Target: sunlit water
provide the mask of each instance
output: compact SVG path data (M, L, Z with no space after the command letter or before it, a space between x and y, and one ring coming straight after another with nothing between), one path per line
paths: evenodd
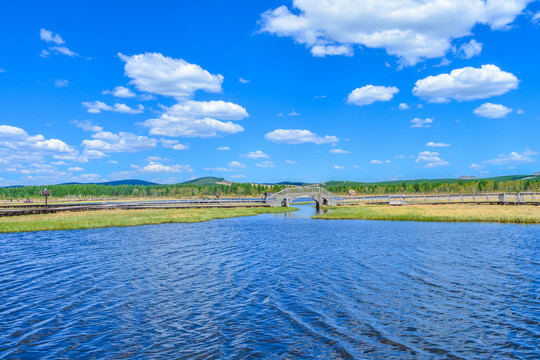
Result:
M194 224L170 224L135 227L0 235L0 358L194 358L198 359L239 358L288 359L297 358L344 359L348 358L371 359L539 359L540 352L540 227L496 224L309 220L314 208L303 205L301 212L219 220Z

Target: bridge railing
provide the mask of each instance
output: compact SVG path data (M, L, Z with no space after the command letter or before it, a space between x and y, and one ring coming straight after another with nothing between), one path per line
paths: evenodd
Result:
M412 195L375 195L371 196L339 197L337 201L339 205L370 204L423 204L433 204L472 203L493 203L491 204L521 203L540 204L540 193L532 192L522 192L520 193L500 193L446 194Z

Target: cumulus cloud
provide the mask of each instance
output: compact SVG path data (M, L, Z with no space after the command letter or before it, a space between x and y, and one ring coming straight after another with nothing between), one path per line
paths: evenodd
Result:
M483 163L493 165L506 165L526 163L534 162L535 160L531 156L537 155L537 152L527 150L520 152L512 152L508 154L499 154L496 158L484 161Z
M124 132L120 132L116 134L109 132L102 131L92 135L92 140L83 140L81 145L84 149L84 154L89 158L100 158L105 157L107 153L136 152L156 148L158 141L155 139Z
M40 31L40 39L43 41L48 42L52 42L58 45L61 45L65 43L65 42L61 37L59 34L56 34L51 31L41 28Z
M475 115L488 118L502 118L504 117L513 111L512 109L507 107L500 104L485 103L480 106L473 111Z
M100 101L96 101L92 102L83 102L82 105L87 108L89 113L100 113L103 111L108 111L129 114L136 114L144 112L144 107L139 104L137 108L132 108L125 104L119 103L115 103L113 107L109 105Z
M459 0L455 1L437 0L414 0L410 1L396 0L379 1L373 0L354 1L348 0L294 0L291 9L284 5L263 13L259 22L261 31L283 37L290 37L309 48L313 56L342 55L352 56L354 46L364 46L369 48L384 49L388 54L397 56L403 65L413 65L424 59L444 57L451 48L453 39L458 39L470 35L476 24L484 24L490 26L492 30L507 28L532 0Z
M77 127L82 129L84 131L100 132L104 129L100 126L96 125L90 121L88 120L79 121L77 120L72 120L71 123Z
M346 150L340 149L332 149L331 148L330 153L335 154L348 154L351 152Z
M345 166L335 165L334 166L333 165L334 169L342 170L347 168Z
M256 164L255 165L255 166L263 168L267 168L274 167L276 166L270 161L263 161L263 162Z
M68 171L73 172L83 172L84 170L83 168L79 167L70 167L69 166Z
M64 79L58 79L54 81L54 86L58 88L61 88L69 86L70 82L68 80Z
M245 154L240 154L240 156L245 157L252 159L266 158L270 158L269 157L267 154L260 150L255 151Z
M431 147L450 147L450 144L442 143L443 142L438 143L434 142L429 142L424 146Z
M116 97L123 98L131 98L136 96L136 94L130 89L126 87L122 86L117 86L112 90L105 90L101 93L105 95L110 94Z
M150 53L128 56L119 53L118 55L125 63L125 75L132 79L129 83L133 85L140 91L166 96L170 96L180 100L192 97L197 90L203 90L212 93L218 93L222 91L221 85L223 80L223 75L214 75L203 69L198 65L189 63L182 59L176 59L164 56L159 53Z
M245 84L249 83L252 81L243 78L241 77L240 76L239 81L240 83Z
M540 12L538 12L534 14L531 20L532 22L536 24L540 22Z
M41 135L30 135L23 129L18 127L7 125L0 125L0 164L6 169L21 169L25 164L32 163L41 163L45 162L46 157L51 157L56 160L68 160L82 162L87 161L80 156L78 151L61 140L52 138L48 139Z
M193 137L215 137L222 133L227 134L233 134L244 131L243 127L230 121L225 122L217 119L226 120L240 120L249 116L245 108L231 102L219 101L209 101L207 102L190 100L183 103L176 104L169 108L158 118L145 121L143 125L150 128L150 134L155 135Z
M218 147L217 150L222 151L227 151L231 150L231 148L227 146L222 146L224 147Z
M429 128L433 122L433 118L428 118L424 119L418 118L414 118L414 119L410 121L412 125L410 126L413 128Z
M335 136L331 136L327 135L323 137L316 134L308 130L290 129L278 129L273 131L266 134L265 137L266 139L276 143L288 144L292 144L311 143L318 144L335 143L340 140Z
M424 151L419 153L417 159L415 160L417 164L418 163L423 164L425 168L430 168L450 165L450 163L440 158L440 154L436 152Z
M461 44L457 52L458 56L464 59L469 59L476 56L480 55L481 52L484 44L473 39L466 43Z
M411 108L405 103L400 103L398 107L399 110L407 110Z
M228 164L228 166L231 168L243 168L247 167L242 163L237 161L233 161Z
M147 173L171 173L190 172L194 171L190 165L164 165L158 162L150 162L149 164L139 169L140 172Z
M383 160L385 161L379 160L372 160L371 159L370 164L389 164L392 162L389 160Z
M513 74L500 70L500 68L494 65L482 65L481 68L467 67L460 69L453 70L450 74L443 74L436 76L431 76L417 81L413 90L413 94L434 103L448 102L452 99L459 101L467 101L487 98L503 94L518 87L518 80Z
M378 86L368 85L361 88L358 88L352 91L348 96L347 101L349 104L353 104L361 106L371 104L377 101L390 101L396 93L400 91L396 87L392 87Z
M42 50L40 54L41 57L48 57L52 54L61 54L66 55L72 57L78 56L78 54L72 51L65 46L61 46L66 43L59 34L56 34L51 31L41 28L40 31L40 39L48 43L53 43L57 46L51 46L46 49Z

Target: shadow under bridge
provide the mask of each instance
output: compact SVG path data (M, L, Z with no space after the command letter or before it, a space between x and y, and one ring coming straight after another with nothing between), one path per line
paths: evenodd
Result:
M319 210L321 206L332 206L337 205L337 196L320 186L301 186L297 187L291 187L274 194L267 198L266 203L272 207L290 206L293 201L299 198L310 198L315 201L317 210Z

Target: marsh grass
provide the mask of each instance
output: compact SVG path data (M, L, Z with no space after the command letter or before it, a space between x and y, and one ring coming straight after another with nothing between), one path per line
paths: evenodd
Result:
M188 223L208 221L214 219L257 215L265 213L278 213L298 210L294 208L260 208L219 208L197 209L159 209L125 210L118 209L77 212L62 212L46 214L6 217L0 217L0 233L52 230L68 230L109 227L118 226L118 227L168 223Z
M345 207L330 207L331 211L323 214L316 215L312 218L321 219L354 219L377 220L412 221L451 222L488 222L511 223L540 224L540 206L524 205L517 206L489 205L449 204L441 205L411 205L399 206L377 205L365 205Z

